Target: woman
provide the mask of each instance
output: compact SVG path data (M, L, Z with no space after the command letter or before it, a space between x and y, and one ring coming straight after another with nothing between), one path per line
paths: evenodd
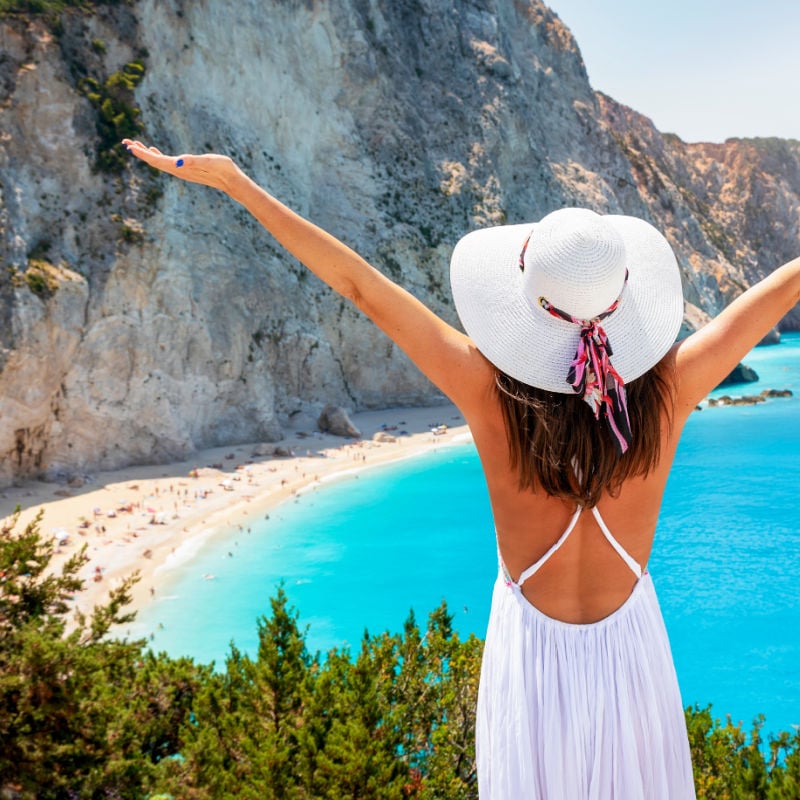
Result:
M456 246L450 269L455 304L467 334L459 332L333 237L286 208L242 173L230 159L214 154L170 157L133 140L123 141L134 156L171 175L220 189L244 206L294 256L370 317L461 410L471 429L485 472L493 511L501 568L495 587L482 669L477 726L478 775L482 800L607 798L679 800L695 796L681 700L666 635L650 577L646 570L665 484L683 425L694 407L800 298L800 258L790 262L741 296L705 328L675 345L683 308L678 267L667 241L649 224L633 218L563 208L535 224L503 226L468 233Z

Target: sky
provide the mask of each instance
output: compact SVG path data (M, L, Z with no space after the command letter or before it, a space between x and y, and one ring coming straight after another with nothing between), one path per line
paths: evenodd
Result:
M775 136L800 140L800 0L544 0L571 30L580 48L592 87L651 118L659 131L675 133L687 142L721 142L730 137Z

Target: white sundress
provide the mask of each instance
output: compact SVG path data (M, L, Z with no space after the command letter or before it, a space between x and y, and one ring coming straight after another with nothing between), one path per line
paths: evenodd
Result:
M575 527L582 509L578 508L565 532L543 557L512 582L502 563L494 589L482 665L477 713L476 740L480 800L687 800L695 795L685 717L667 635L650 575L617 543L596 508L591 508L602 532L638 579L628 599L608 617L588 625L558 621L537 610L524 596L520 588L561 546Z

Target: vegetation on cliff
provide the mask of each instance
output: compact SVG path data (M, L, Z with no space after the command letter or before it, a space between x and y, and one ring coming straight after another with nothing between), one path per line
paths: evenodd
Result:
M94 111L96 132L96 168L104 172L120 174L126 162L120 141L126 137L135 137L142 132L141 110L135 103L134 90L145 75L145 51L139 51L139 56L111 73L106 63L107 45L103 40L92 36L81 20L104 7L132 5L130 0L0 0L0 15L25 19L37 18L42 20L59 41L65 61L76 89L88 99ZM125 38L120 32L121 41Z
M59 13L69 8L85 11L91 10L98 5L113 5L128 2L128 0L0 0L0 15L44 15L55 19Z
M101 82L89 74L78 79L78 88L88 99L95 109L98 140L97 167L108 172L120 172L126 163L120 142L124 138L136 137L142 130L140 119L141 110L133 103L133 91L144 76L145 67L141 59L130 62Z
M410 614L401 634L364 635L359 651L333 650L323 658L307 651L304 631L282 588L270 602L272 612L258 621L259 649L252 658L234 647L221 668L149 652L145 642L113 639L111 628L132 619L125 611L134 577L110 592L108 603L69 626L71 596L83 587L78 573L86 559L85 548L55 570L50 567L55 544L41 536L37 521L18 531L15 520L0 529L0 776L0 795L13 799L186 797L195 800L227 798L290 799L334 797L464 800L477 797L474 750L474 716L482 643L473 636L462 642L444 605L432 612L423 630ZM800 733L783 733L764 744L758 719L749 734L739 726L714 720L709 709L686 710L698 798L797 798L800 793Z

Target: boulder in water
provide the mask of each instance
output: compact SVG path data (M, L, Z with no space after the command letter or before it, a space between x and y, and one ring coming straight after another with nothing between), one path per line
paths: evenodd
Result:
M734 369L716 388L738 384L755 382L759 380L758 374L750 367L740 362Z

